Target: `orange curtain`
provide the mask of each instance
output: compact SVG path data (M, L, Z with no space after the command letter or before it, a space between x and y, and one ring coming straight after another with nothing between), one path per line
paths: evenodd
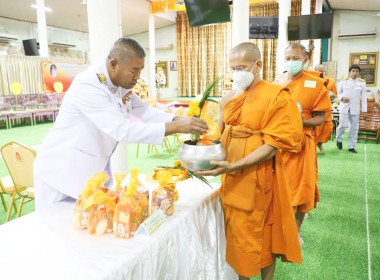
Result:
M227 57L231 46L231 23L226 23L200 27L190 27L186 13L182 12L177 12L177 58L178 80L178 96L194 96L203 93L208 83L218 76L225 75L228 68L228 61ZM212 94L214 96L222 96L223 84L220 84Z

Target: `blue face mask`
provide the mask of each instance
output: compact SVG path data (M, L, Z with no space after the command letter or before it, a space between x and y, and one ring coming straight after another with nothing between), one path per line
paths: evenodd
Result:
M309 61L307 62L303 65L303 69L307 70L309 67Z
M285 63L285 67L286 71L292 75L294 75L298 73L303 69L302 62L303 61L286 61Z

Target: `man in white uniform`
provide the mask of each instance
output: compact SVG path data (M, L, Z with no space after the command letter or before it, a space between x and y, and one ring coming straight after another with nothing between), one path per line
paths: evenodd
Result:
M135 40L128 38L120 38L113 46L104 64L96 67L92 67L76 76L66 94L59 112L57 119L38 152L34 165L35 204L37 209L45 207L68 197L77 198L86 184L87 179L97 172L103 170L110 170L110 158L118 142L157 144L162 144L164 136L176 133L194 133L201 134L207 131L207 124L198 118L180 117L165 113L144 103L131 89L136 83L144 66L145 51ZM129 122L130 113L145 122Z
M339 111L339 124L337 130L337 147L341 150L343 146L343 136L346 128L350 127L348 139L348 150L353 153L357 153L355 148L356 146L358 134L360 110L360 102L364 119L366 118L367 107L366 86L365 80L358 78L361 70L358 65L352 65L349 69L349 77L341 81L338 88L338 99L340 100Z

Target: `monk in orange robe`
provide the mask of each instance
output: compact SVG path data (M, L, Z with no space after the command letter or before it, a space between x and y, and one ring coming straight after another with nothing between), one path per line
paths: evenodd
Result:
M211 161L217 168L196 172L201 175L210 175L214 176L222 174L222 184L220 193L224 212L226 241L227 241L226 260L239 275L239 279L248 279L261 273L262 279L274 279L275 257L280 256L283 261L301 263L301 255L296 225L288 191L283 162L279 149L295 152L300 148L302 136L302 118L295 102L291 98L287 89L282 87L262 80L259 73L262 66L261 55L257 46L251 43L243 43L231 49L230 58L230 64L234 72L234 85L240 89L228 93L222 97L219 123L222 130L222 142L225 148L227 155L226 161Z
M287 72L282 74L276 78L275 83L285 86L289 89L292 97L295 100L301 105L303 112L303 141L301 150L298 154L290 153L287 151L281 151L284 160L292 205L294 209L299 234L305 214L316 207L316 204L319 200L319 193L317 185L317 166L316 145L314 139L314 129L324 123L326 112L331 110L331 106L324 80L304 72L303 65L307 60L305 53L305 48L300 44L293 44L288 46L285 52L285 65ZM303 242L301 235L299 235L301 245Z
M328 142L331 137L331 135L333 131L332 114L331 110L327 112L326 111L326 116L325 121L323 125L317 127L315 131L315 142L316 142L319 149L322 154L326 154L322 144ZM320 64L315 66L314 70L318 73L322 74L322 79L323 77L326 81L326 88L327 88L330 100L336 98L337 96L337 89L334 80L325 76L324 75L325 70L323 65L321 64Z

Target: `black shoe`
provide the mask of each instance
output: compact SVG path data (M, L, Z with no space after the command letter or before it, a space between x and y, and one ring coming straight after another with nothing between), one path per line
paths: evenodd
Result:
M343 145L342 142L338 142L337 140L336 144L339 150L342 150Z
M350 148L352 149L348 149L348 151L353 153L357 153L358 152L354 149L356 148Z

